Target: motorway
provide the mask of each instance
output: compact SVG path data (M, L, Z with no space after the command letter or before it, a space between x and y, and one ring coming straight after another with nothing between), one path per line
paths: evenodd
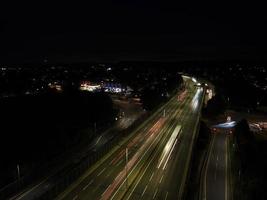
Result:
M214 134L212 138L208 153L207 163L205 167L205 169L203 181L204 181L203 185L204 185L202 193L203 194L203 198L201 199L210 200L227 200L229 196L228 193L229 193L228 174L229 170L227 146L228 142L227 141L227 131L223 130L218 133Z
M137 129L127 137L122 140L117 146L92 167L72 185L59 195L57 199L68 199L72 200L85 199L180 199L183 195L186 178L187 178L192 149L195 139L197 126L204 95L203 88L196 88L190 78L185 78L187 85L187 90L178 97L178 94L171 98L170 101L161 107L147 120Z
M89 144L82 148L70 149L69 152L54 159L54 162L48 163L46 168L51 169L48 171L47 169L46 176L39 181L37 181L24 190L10 198L10 200L32 200L40 198L44 194L48 191L55 187L55 183L70 169L72 169L79 158L85 157L86 155L99 150L110 140L117 134L114 130L119 131L127 129L132 123L145 113L142 108L142 106L134 102L130 102L129 100L121 100L117 98L112 97L115 106L123 112L123 117L118 119L114 125L94 138ZM82 131L88 131L87 129ZM1 194L0 197L1 200Z

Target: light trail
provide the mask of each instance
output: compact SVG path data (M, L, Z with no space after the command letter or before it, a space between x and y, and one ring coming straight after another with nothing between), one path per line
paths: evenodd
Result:
M167 160L167 162L170 155L170 154L174 147L177 141L177 136L179 133L181 129L181 125L177 125L168 141L165 146L163 152L161 156L160 161L157 168L159 169L164 161L166 158ZM166 165L166 161L164 165L165 167Z
M137 145L138 140L141 139L143 142L144 138L144 137L148 137L149 136L156 131L162 126L164 121L163 120L161 117L150 129L145 135L141 135L141 134L137 136L134 140L127 145L128 150L129 149L132 148L132 147ZM125 152L123 148L118 155L119 156L117 156L110 162L114 165L123 158L125 153Z
M153 145L157 140L160 135L161 134L155 134L159 132L157 128L154 133L153 131L149 136L149 137L141 147L137 153L131 158L127 165L127 168L131 171L128 176L132 173L134 168L140 163L143 158L147 153ZM125 179L126 175L123 169L115 179L111 185L111 187L103 193L102 198L103 199L110 199L110 197L113 193L114 191L119 185ZM163 123L166 121L163 118L161 123ZM152 137L155 135L156 138Z

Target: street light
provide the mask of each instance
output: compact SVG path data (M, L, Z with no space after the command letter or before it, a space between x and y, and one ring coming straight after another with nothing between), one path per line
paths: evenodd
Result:
M18 163L17 165L17 172L18 180L20 180L20 167Z

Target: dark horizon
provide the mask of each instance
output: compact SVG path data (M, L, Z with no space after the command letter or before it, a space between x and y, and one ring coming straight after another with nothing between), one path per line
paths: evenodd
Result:
M46 59L53 62L107 61L138 60L179 61L190 60L241 60L266 61L265 57L267 50L266 30L263 28L267 18L261 5L240 4L236 3L220 5L207 3L195 4L195 8L188 4L145 2L137 1L132 3L126 2L120 2L113 3L107 1L82 5L73 4L52 4L38 5L22 3L15 7L11 5L3 6L0 15L0 36L1 48L0 63L10 63L41 62Z

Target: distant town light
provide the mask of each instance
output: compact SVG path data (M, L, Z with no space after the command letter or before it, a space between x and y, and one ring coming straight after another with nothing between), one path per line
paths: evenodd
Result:
M101 86L97 84L93 84L88 81L83 82L80 86L80 90L84 91L88 91L92 92L98 90L102 89L101 88Z
M49 88L54 89L56 89L58 91L62 91L62 87L59 83L55 82L54 83L50 83L48 84Z

